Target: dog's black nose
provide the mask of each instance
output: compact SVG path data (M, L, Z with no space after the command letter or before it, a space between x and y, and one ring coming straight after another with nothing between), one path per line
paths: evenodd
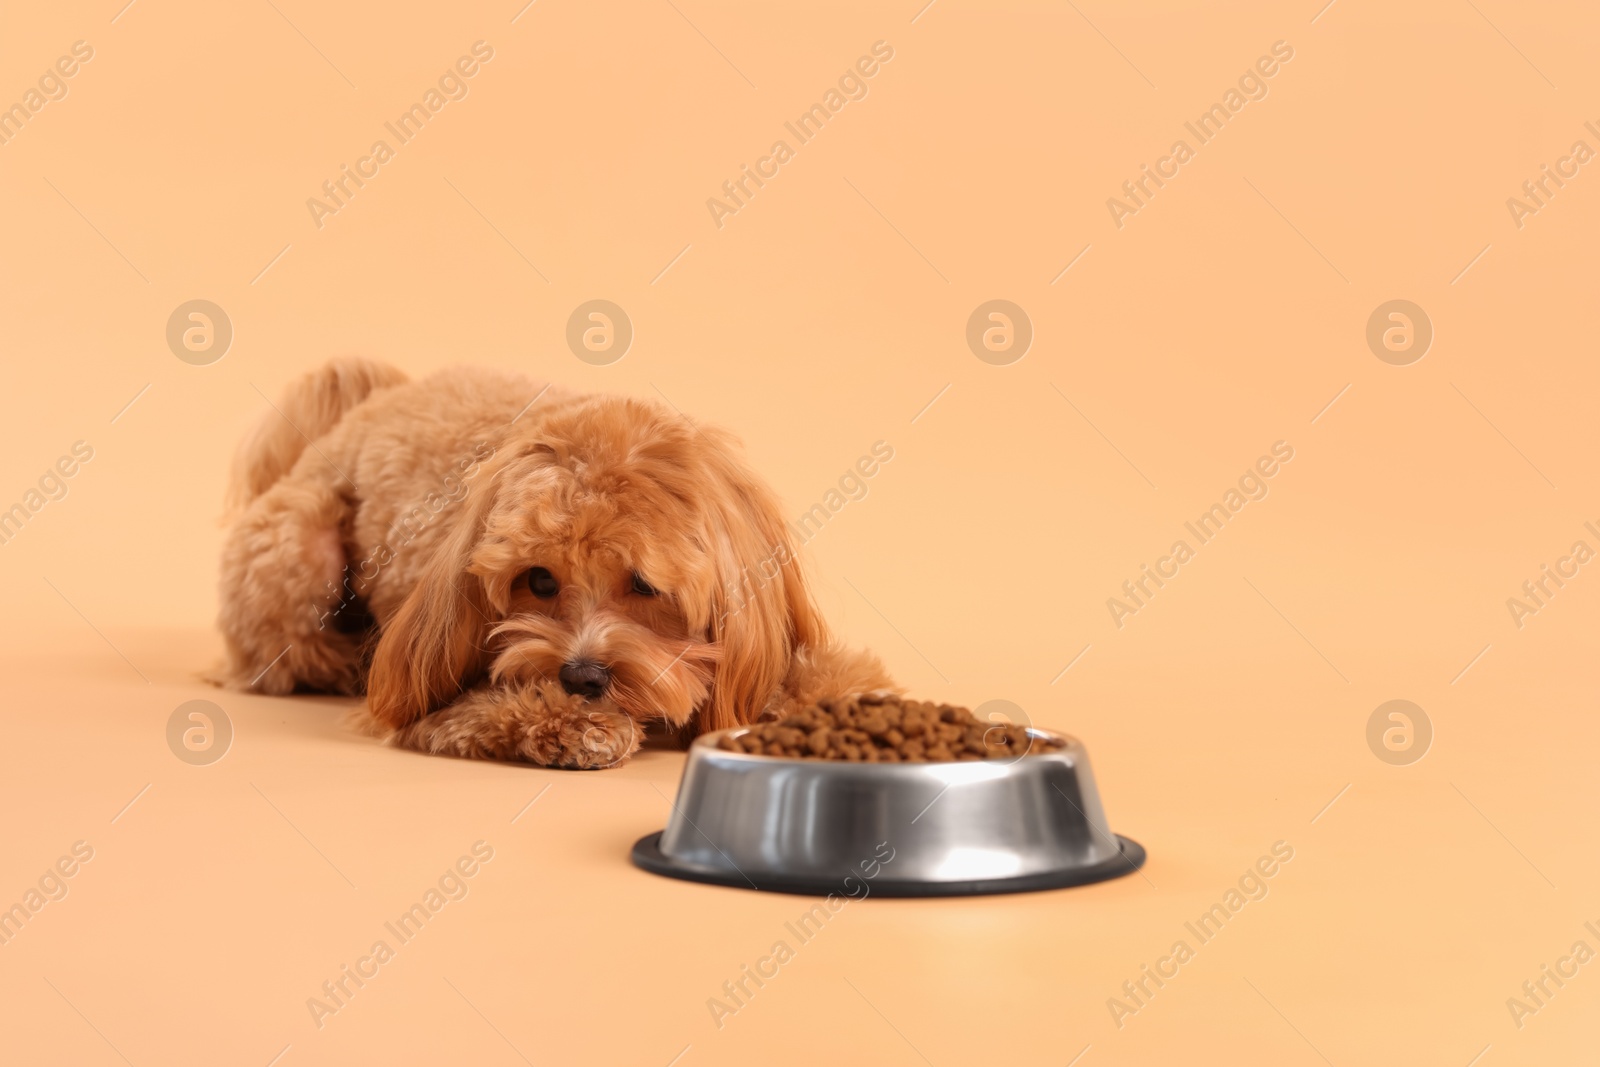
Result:
M611 682L611 672L607 667L588 661L575 661L562 666L559 672L559 679L565 691L570 694L590 698L598 697L605 692Z

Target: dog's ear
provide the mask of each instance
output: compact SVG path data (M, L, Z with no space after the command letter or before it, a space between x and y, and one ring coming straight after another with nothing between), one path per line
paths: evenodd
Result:
M484 580L469 569L496 493L494 472L484 472L470 489L451 530L435 547L419 580L392 619L383 628L373 656L367 684L368 710L375 721L394 730L407 725L450 702L485 669L490 654L484 646L495 614Z
M709 540L717 581L711 604L710 637L722 647L709 699L698 715L701 733L755 721L786 677L796 648L825 646L828 642L827 629L809 594L791 535L771 491L720 448L712 461L715 471Z

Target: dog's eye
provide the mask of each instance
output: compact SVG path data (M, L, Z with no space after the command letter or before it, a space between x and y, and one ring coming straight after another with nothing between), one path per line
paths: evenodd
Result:
M556 596L559 590L559 584L548 569L541 567L534 567L527 573L527 579L530 590L537 598L548 599Z
M653 597L657 595L657 590L647 583L638 574L634 574L632 578L631 591L635 594L648 597Z

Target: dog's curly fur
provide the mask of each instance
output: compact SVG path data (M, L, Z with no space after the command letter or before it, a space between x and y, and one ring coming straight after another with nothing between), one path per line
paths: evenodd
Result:
M732 438L641 400L573 393L505 372L460 367L412 383L396 368L345 358L301 378L241 446L232 481L233 515L222 559L220 624L229 651L222 684L276 695L302 689L366 694L368 722L394 744L434 753L581 768L612 766L636 752L645 721L659 718L686 733L725 728L826 697L895 689L875 657L836 644L814 605L775 497L742 463ZM604 689L596 695L562 680L563 666L602 670Z

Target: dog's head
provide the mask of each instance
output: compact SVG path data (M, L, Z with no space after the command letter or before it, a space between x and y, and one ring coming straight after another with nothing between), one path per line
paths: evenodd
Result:
M659 717L679 726L694 717L702 732L752 720L784 677L796 647L822 644L824 627L806 592L788 529L769 490L736 457L733 439L638 400L599 397L563 401L550 415L519 425L474 480L456 524L428 561L422 578L380 635L368 681L369 709L390 728L404 726L454 699L463 688L487 674L493 684L559 684L570 694L619 709L638 719Z

